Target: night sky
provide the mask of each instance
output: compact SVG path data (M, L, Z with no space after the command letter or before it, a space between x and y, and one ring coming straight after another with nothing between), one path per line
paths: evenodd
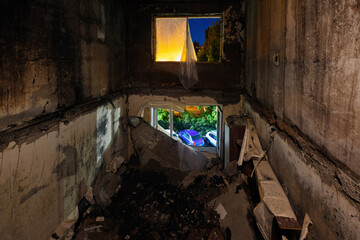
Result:
M213 24L212 23L216 21L220 22L220 18L190 18L188 19L190 32L192 40L195 41L195 40L200 43L200 46L204 44L205 36L205 29L206 29Z

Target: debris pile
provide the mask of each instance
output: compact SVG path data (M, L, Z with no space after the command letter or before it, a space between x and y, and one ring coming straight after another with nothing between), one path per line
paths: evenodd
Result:
M241 138L233 140L233 145L241 146L237 162L238 167L243 168L243 178L247 183L246 179L255 177L260 199L253 211L258 226L265 240L279 239L289 238L294 239L301 229L300 225L289 201L268 160L267 152L272 144L276 132L272 131L269 135L270 139L265 150L263 149L258 135L256 130L254 121L249 116L238 116L234 115L227 118L227 125L232 127L234 131L232 138ZM235 168L232 164L228 164L227 172L232 173ZM245 128L243 136L239 136L240 130ZM251 175L249 171L251 168Z
M111 204L104 209L93 206L91 211L87 217L80 220L76 229L74 239L185 239L226 239L225 233L221 230L218 212L214 211L214 206L208 206L207 203L227 190L226 180L221 176L215 176L201 175L195 178L193 183L186 188L182 188L171 184L167 176L161 172L149 170L145 170L141 168L133 168L123 175L123 185L114 197Z
M263 150L253 122L248 116L232 116L227 119L233 126L234 136L230 137L240 148L239 154L227 154L233 156L223 172L210 168L204 171L208 164L208 159L199 152L174 140L158 131L143 121L135 118L132 127L131 135L136 153L129 162L124 164L124 160L111 164L112 169L100 176L99 180L95 186L95 203L86 212L87 216L82 216L79 210L80 218L75 229L74 239L179 239L191 240L196 239L267 239L297 239L301 229L289 201L268 161L266 153L272 143L272 136L266 149ZM116 191L116 195L104 193ZM255 227L255 220L258 227L260 231ZM241 137L240 129L244 130ZM232 151L238 150L236 146Z

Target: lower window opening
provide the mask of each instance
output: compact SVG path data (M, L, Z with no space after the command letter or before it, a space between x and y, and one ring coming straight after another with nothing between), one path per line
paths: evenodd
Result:
M171 109L153 108L151 112L151 121L153 126L164 133L170 136L174 139L199 150L216 153L217 152L218 138L218 107L216 106L205 105L191 106L187 105L184 112L178 112Z

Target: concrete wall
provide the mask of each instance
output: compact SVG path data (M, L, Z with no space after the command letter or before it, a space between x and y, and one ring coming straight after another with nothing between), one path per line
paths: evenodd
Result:
M122 132L121 122L126 123L127 106L122 98L124 86L125 67L124 24L124 1L105 0L57 1L11 1L5 0L0 3L0 187L0 239L48 239L62 221L73 211L88 188L93 182L101 164L119 156L127 157L127 133Z
M340 161L359 175L360 171L360 137L358 130L360 126L360 67L360 49L359 45L360 33L358 23L360 19L359 2L355 0L349 1L328 1L259 0L257 1L248 1L248 8L246 50L247 71L246 88L247 93L267 108L274 112L278 118L284 119L290 124L295 126L308 136L327 154Z
M0 60L0 131L7 129L37 117L85 102L90 99L102 97L114 92L120 91L124 85L125 66L124 33L124 11L122 1L103 0L59 1L15 1L6 0L1 2L0 9L0 47L1 51Z
M244 112L253 118L263 147L264 148L271 144L268 152L269 160L291 203L300 223L307 212L314 224L310 233L309 239L357 239L360 234L359 223L360 225L360 218L359 195L360 185L326 158L321 152L314 150L312 146L306 143L306 140L299 136L296 140L283 129L280 124L265 117L261 110L245 99L244 104ZM274 133L274 140L270 143L270 134Z
M360 97L359 93L360 73L360 50L359 46L360 32L358 25L360 14L358 1L332 1L256 0L247 2L246 49L246 80L245 84L247 99L244 110L257 119L257 127L264 145L268 143L270 126L275 127L279 133L275 137L269 153L272 165L278 177L287 191L300 219L308 212L314 223L313 239L358 239L360 191L359 177L360 171L360 136L357 132L360 126Z
M224 15L223 24L224 22L223 36L224 42L222 59L221 63L196 63L199 78L199 82L192 87L192 89L229 89L233 90L240 89L244 80L245 75L244 40L245 1L237 1L231 0L227 1L221 0L210 1L202 0L194 2L192 1L155 1L147 2L135 0L129 2L127 6L127 21L128 25L127 32L128 58L129 69L127 83L127 88L149 88L155 90L163 88L184 89L178 78L179 68L179 63L154 62L154 57L152 53L152 46L153 42L152 35L153 28L152 23L154 17L160 14L200 14L198 15L215 13Z
M0 154L0 187L1 191L0 200L0 234L3 239L48 239L58 226L75 208L93 182L101 164L105 162L109 163L117 154L126 157L127 151L127 134L122 132L122 122L126 112L123 98L112 100L114 106L110 103L102 105L88 112L75 117L69 122L60 122L55 124L41 134L35 131L23 135L20 131L17 141L12 141Z

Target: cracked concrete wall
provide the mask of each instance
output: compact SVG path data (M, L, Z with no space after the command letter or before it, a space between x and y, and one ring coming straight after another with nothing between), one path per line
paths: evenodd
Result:
M153 43L154 39L152 39L153 24L152 19L159 14L165 14L196 15L216 13L217 14L223 14L224 34L223 54L221 63L197 63L196 66L198 72L199 80L191 89L226 89L237 90L242 89L244 84L245 70L244 44L245 18L245 1L223 0L208 1L204 0L196 1L154 1L148 2L133 0L127 4L127 20L128 28L127 35L128 57L129 70L127 77L127 88L149 88L155 91L162 88L183 89L179 79L179 63L173 62L154 62L154 58L152 54Z
M122 1L103 0L61 1L15 1L6 0L1 2L0 11L0 132L40 116L62 109L86 102L87 100L105 96L123 89L125 72L124 23L124 9Z
M126 121L126 106L122 98L112 100L113 104L109 103L100 106L67 122L59 122L40 134L36 132L24 136L20 133L17 141L11 141L6 148L0 152L0 189L2 189L0 197L0 234L2 239L48 239L62 221L72 212L93 182L102 163L110 163L113 158L119 155L126 157L127 153L127 133L122 132L122 121Z
M360 50L359 46L360 32L358 25L360 19L359 2L355 0L349 1L331 1L258 0L247 2L246 49L246 93L249 104L245 104L246 112L257 112L259 121L257 126L265 146L269 138L269 123L282 132L276 136L269 153L272 165L287 191L300 219L307 211L314 221L314 239L357 239L359 222L360 185L359 181L360 167L360 136L357 132L360 126L360 97L359 93L360 70Z

